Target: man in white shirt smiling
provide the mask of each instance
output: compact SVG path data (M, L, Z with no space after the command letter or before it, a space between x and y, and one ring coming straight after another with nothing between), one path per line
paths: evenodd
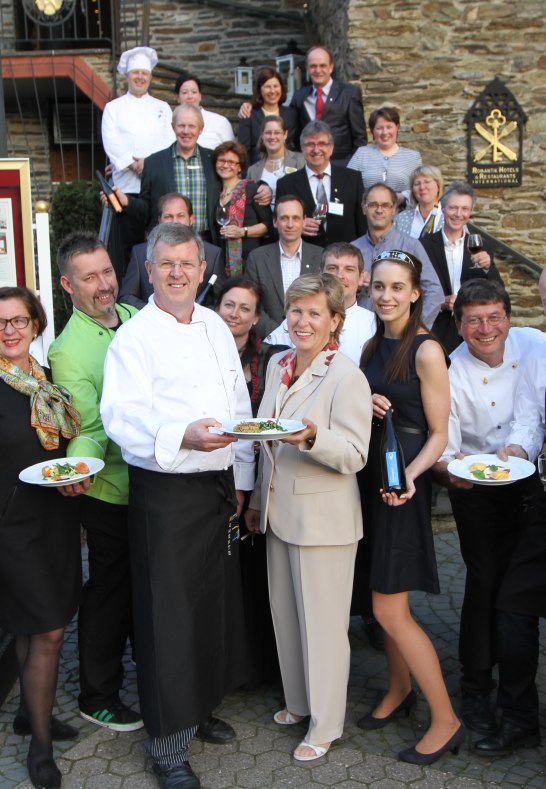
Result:
M522 365L527 355L546 340L546 335L533 328L510 328L510 298L498 281L472 280L461 285L454 306L455 323L465 342L451 354L452 363L449 371L451 394L448 445L434 469L442 482L447 485L459 536L462 556L467 569L466 585L460 625L459 658L462 665L462 719L468 728L486 735L494 733L497 727L489 699L493 687L492 670L497 660L497 646L495 605L498 592L520 538L539 484L537 477L515 481L508 485L494 488L473 484L447 472L448 462L459 455L493 453L506 444L514 414L516 388L521 377Z
M147 749L154 761L154 770L163 789L197 789L200 785L188 762L188 748L198 726L220 702L225 692L246 680L245 643L238 559L238 515L243 505L243 491L254 488L254 462L252 442L235 442L231 436L208 431L229 419L251 416L250 401L238 353L231 331L216 313L193 303L206 266L201 239L186 225L171 223L156 226L148 239L147 266L155 291L149 302L135 317L132 331L120 331L108 349L101 410L106 432L116 440L129 467L129 529L134 588L135 635L139 694L142 714L149 736ZM214 735L220 724L235 736L233 730L217 719L207 719Z

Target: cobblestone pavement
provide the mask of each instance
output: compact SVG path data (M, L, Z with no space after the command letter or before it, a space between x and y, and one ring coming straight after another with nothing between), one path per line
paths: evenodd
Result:
M272 722L272 713L282 705L280 688L268 688L231 693L217 713L234 725L239 738L228 746L213 746L194 741L190 755L192 766L200 777L203 789L261 789L271 786L288 789L322 787L390 789L465 789L525 787L543 789L546 785L546 747L518 751L514 755L492 760L479 757L471 751L475 735L470 735L457 756L447 756L431 767L422 768L398 762L395 753L419 739L427 724L427 706L421 697L408 718L402 718L380 731L362 732L354 721L374 703L377 694L386 687L385 657L368 646L358 618L351 620L352 661L345 734L324 758L305 766L295 763L290 754L305 731L299 725L286 732ZM144 751L144 733L118 734L83 721L77 714L78 673L75 626L71 624L64 647L57 700L60 717L81 729L80 740L75 743L56 743L55 748L57 762L64 775L63 789L152 789L157 786ZM456 708L459 704L458 687L457 639L460 604L464 585L464 570L459 555L456 535L449 529L435 536L442 589L442 595L413 594L414 613L434 640ZM17 707L17 687L0 710L0 789L30 789L25 764L28 742L12 733L11 723ZM539 680L543 729L546 723L546 632L542 630ZM126 703L137 704L134 668L127 658Z

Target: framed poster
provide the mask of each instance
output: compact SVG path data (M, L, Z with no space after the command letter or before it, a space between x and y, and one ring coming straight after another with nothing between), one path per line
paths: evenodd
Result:
M36 276L35 272L29 159L0 159L0 286L26 286L36 291Z

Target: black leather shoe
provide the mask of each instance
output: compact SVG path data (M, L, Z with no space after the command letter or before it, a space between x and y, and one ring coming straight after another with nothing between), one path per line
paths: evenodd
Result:
M372 710L357 721L357 726L366 730L373 730L383 728L392 720L403 713L408 716L411 709L416 704L416 695L413 688L402 701L389 715L379 718L372 715Z
M461 711L461 718L467 728L473 731L484 734L491 734L495 732L497 728L496 721L488 697L481 695L468 695L464 694L463 697Z
M27 758L27 767L31 783L38 789L58 789L61 785L62 775L60 771L52 758L44 759L34 762L29 755Z
M475 743L475 749L478 754L484 756L490 756L511 753L516 749L521 748L531 748L540 745L541 740L538 727L532 729L521 727L513 722L502 718L497 730L494 734Z
M205 742L213 744L227 744L236 738L236 734L233 728L227 723L216 717L209 715L204 721L199 724L195 737Z
M200 789L201 784L188 762L187 763L169 768L164 768L154 763L153 770L158 779L161 789Z
M52 740L57 741L62 741L76 739L79 734L79 730L61 721L52 715L50 731ZM13 730L16 735L25 736L32 734L30 721L21 715L17 715L13 722Z

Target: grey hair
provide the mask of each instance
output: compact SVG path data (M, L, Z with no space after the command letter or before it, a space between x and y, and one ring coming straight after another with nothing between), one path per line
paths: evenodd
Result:
M300 135L300 146L303 146L304 142L308 137L320 134L326 134L328 137L329 144L334 144L334 139L329 125L322 121L316 121L316 120L308 123L303 129Z
M338 341L345 320L344 289L339 279L330 273L316 273L318 274L303 275L294 280L288 288L285 294L285 312L287 312L290 306L294 301L321 293L325 294L329 311L332 317L339 315L341 319L334 333L334 339Z
M472 205L474 206L476 199L476 193L470 184L460 181L455 181L445 191L440 201L442 209L446 207L448 199L453 195L465 195L470 197L472 201Z
M200 108L194 106L186 103L183 103L176 106L172 114L172 123L174 127L178 115L182 112L190 110L193 112L198 121L200 125L201 129L204 128L204 123L203 116L201 112Z
M169 222L156 225L149 235L147 241L146 256L147 260L153 263L153 257L155 248L158 242L162 242L168 246L173 247L193 240L197 246L199 261L203 261L205 258L203 242L201 238L192 227L176 223Z

